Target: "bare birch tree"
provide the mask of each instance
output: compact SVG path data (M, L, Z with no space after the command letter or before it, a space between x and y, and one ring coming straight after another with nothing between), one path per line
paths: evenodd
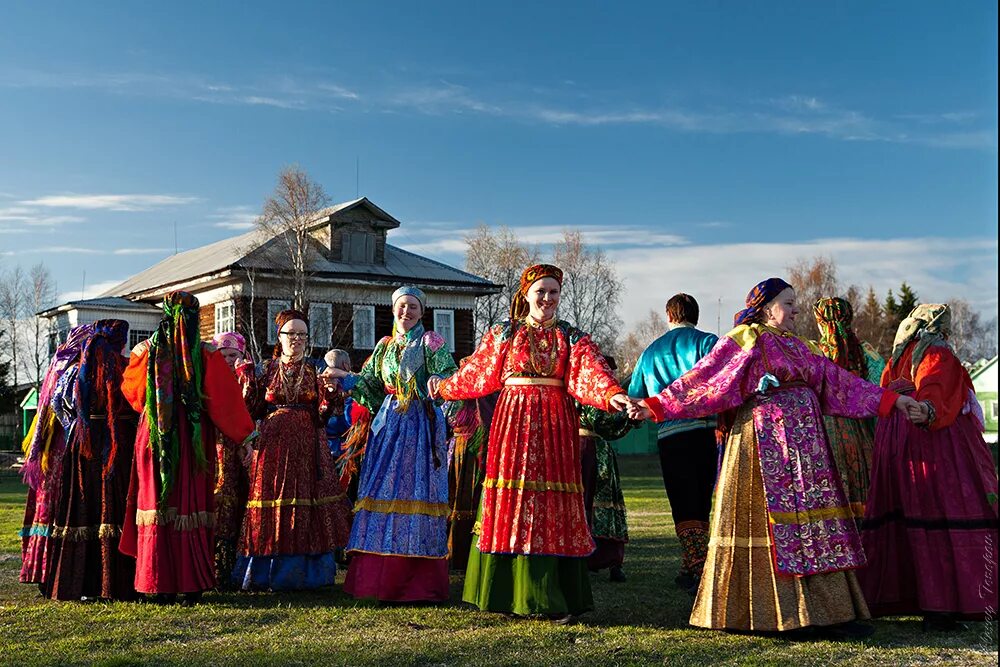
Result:
M479 224L474 233L464 238L467 244L465 266L466 270L504 288L500 294L483 296L477 299L475 314L476 341L492 326L507 319L511 298L518 288L520 276L524 269L539 261L538 247L521 242L510 228L502 226L495 230L485 224Z
M19 382L19 368L21 364L19 350L21 343L20 321L24 315L27 305L28 293L27 278L19 265L0 275L0 323L4 328L10 340L5 351L10 360L11 378L15 389Z
M665 315L650 309L645 319L638 322L625 337L621 339L616 347L615 356L619 371L620 379L626 379L630 377L642 352L657 338L667 332L667 321Z
M836 265L833 258L818 256L811 259L800 259L788 268L788 282L795 288L800 315L795 321L794 333L807 339L816 340L820 337L814 314L814 306L819 298L840 296ZM853 308L859 304L852 303Z
M997 322L995 317L984 322L980 313L974 310L967 300L958 298L948 300L951 311L951 333L949 337L949 341L956 355L963 363L972 364L984 358L989 359L997 354Z
M49 359L49 321L45 318L40 317L38 313L53 303L56 297L56 284L48 268L41 262L31 267L28 278L29 289L26 300L26 315L28 320L25 327L26 341L26 357L23 362L28 379L34 383L37 391Z
M561 299L559 309L560 317L586 332L607 352L611 352L621 332L622 321L618 313L623 285L614 263L601 249L588 246L580 231L566 229L561 240L553 246L553 261L564 271Z
M291 293L294 308L305 309L307 302L307 285L314 254L314 243L310 230L320 211L329 204L329 199L321 185L310 178L304 171L293 165L285 168L280 172L275 190L264 202L261 214L255 222L257 229L271 238L277 239L268 255L269 259L275 263L276 267L289 273L292 280Z

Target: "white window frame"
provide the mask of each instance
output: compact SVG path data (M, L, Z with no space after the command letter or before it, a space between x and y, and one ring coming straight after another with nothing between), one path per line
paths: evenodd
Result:
M235 331L236 323L235 302L231 300L216 303L214 314L214 332L217 334ZM227 317L223 312L228 309L229 312Z
M269 345L274 345L278 343L278 331L275 318L280 311L291 308L291 301L280 299L267 299L267 339Z
M449 352L455 353L455 317L453 309L433 309L433 330L443 337L447 343ZM439 316L443 316L448 320L447 329L447 335L444 335L438 321Z
M332 303L312 302L309 306L309 310L308 314L309 320L310 344L314 346L319 347L326 351L332 343ZM325 325L325 336L320 337L320 324ZM318 318L322 318L324 322L320 323Z
M354 305L352 321L353 338L352 343L353 349L360 350L365 350L374 349L375 345L375 307L372 305ZM367 312L369 315L369 326L367 331L363 332L359 332L359 321L357 316L359 312Z
M152 337L155 332L151 330L137 329L130 329L129 334L129 350L133 349L138 344Z

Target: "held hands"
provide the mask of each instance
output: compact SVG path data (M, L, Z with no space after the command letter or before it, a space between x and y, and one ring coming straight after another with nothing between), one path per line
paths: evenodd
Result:
M929 408L925 403L919 402L909 396L901 395L895 403L895 407L905 414L912 423L916 425L922 425L927 423L929 418Z
M252 462L253 454L253 449L250 443L247 442L242 445L241 458L242 463L245 467L249 468Z
M629 419L636 421L648 419L653 416L651 411L640 401L627 396L623 392L613 396L609 401L609 407L619 412L627 412Z

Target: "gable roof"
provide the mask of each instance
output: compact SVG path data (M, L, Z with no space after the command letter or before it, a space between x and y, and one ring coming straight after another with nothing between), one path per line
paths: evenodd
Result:
M268 257L271 246L280 242L280 236L269 237L257 229L243 234L170 256L105 292L101 297L133 297L168 286L237 269L274 270L274 264ZM350 278L396 282L405 280L418 281L424 284L443 284L467 287L480 290L482 294L494 293L499 287L480 277L385 243L385 264L357 264L333 261L318 252L310 268L311 273L325 277ZM388 228L398 227L400 222L364 197L329 207L317 213L315 228L329 223L331 217L359 206L369 209Z

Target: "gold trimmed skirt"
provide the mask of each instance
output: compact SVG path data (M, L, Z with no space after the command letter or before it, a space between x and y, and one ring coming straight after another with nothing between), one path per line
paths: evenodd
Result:
M690 624L698 627L744 631L785 631L808 626L825 626L871 617L854 572L846 571L809 576L793 576L777 572L773 558L765 493L753 419L755 400L751 399L740 408L729 438L714 497L708 553L695 603L690 618Z

